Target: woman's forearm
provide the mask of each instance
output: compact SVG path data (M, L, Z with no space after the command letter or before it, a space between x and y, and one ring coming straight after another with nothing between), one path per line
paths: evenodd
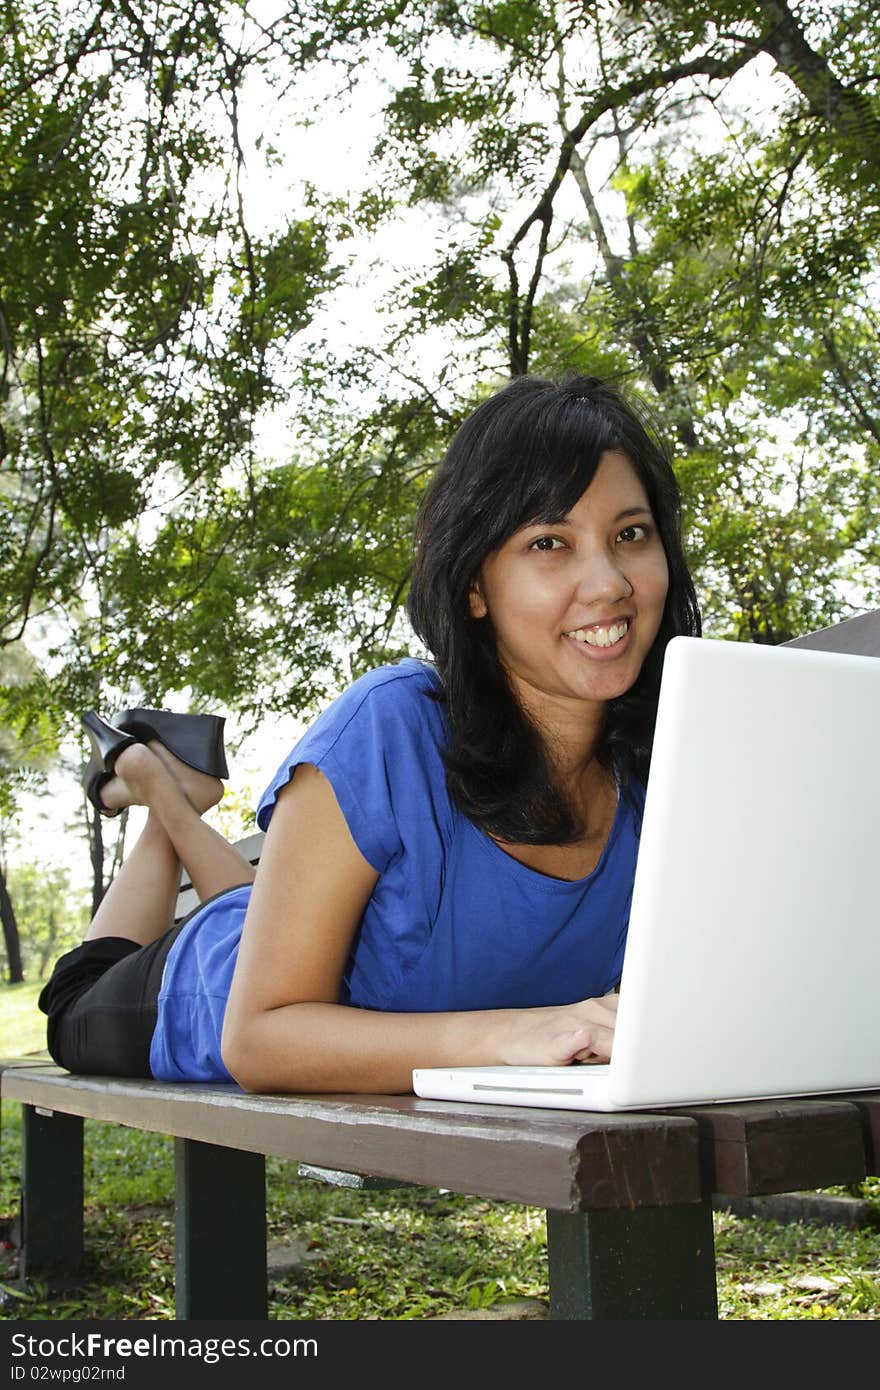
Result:
M227 1020L223 1037L223 1059L233 1076L245 1089L253 1091L361 1092L396 1093L412 1090L412 1067L500 1063L501 1038L506 1010L452 1013L388 1013L335 1004L314 1002L287 1005L259 1014L235 1027Z
M608 997L555 1007L436 1013L387 1013L321 1001L290 1004L244 1017L228 1014L223 1037L223 1060L234 1078L248 1091L401 1093L411 1091L414 1067L514 1064L562 1065L578 1058L610 1056L617 1000Z

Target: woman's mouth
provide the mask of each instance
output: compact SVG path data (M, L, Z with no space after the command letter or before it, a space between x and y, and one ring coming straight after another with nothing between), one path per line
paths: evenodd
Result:
M577 644L584 654L592 658L611 659L622 654L629 644L629 634L632 620L628 618L609 623L594 624L565 632L565 637Z

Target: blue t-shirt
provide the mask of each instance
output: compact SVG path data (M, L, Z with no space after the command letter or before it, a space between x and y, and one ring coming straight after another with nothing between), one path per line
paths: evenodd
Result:
M450 732L436 672L424 662L407 659L361 677L318 717L282 765L260 801L256 817L262 830L268 826L277 796L301 762L316 765L328 779L355 842L379 877L353 940L341 987L340 1002L377 1010L404 1012L454 1011L564 1004L604 994L620 980L635 870L644 790L619 798L615 818L598 864L586 878L572 882L549 877L516 861L459 811L447 793L442 753ZM250 885L225 892L197 909L172 947L165 967L150 1061L158 1079L230 1080L220 1057L220 1036Z

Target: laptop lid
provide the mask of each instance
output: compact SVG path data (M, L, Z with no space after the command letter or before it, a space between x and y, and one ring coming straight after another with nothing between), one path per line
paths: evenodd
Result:
M870 1088L880 1083L878 820L880 792L880 662L870 657L680 637L667 647L624 964L612 1062L606 1070L608 1098L596 1108L639 1108ZM506 1103L560 1105L558 1069L546 1069L550 1091L505 1092ZM431 1084L420 1068L420 1095ZM483 1089L469 1098L490 1099Z

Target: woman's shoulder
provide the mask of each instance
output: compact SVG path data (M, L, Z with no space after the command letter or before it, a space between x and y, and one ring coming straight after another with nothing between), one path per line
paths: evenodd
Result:
M433 697L442 690L437 672L426 663L410 658L378 668L357 679L319 715L285 758L257 807L257 822L265 831L279 793L302 762L316 766L328 777L348 823L366 857L380 870L396 847L397 817L401 803L414 798L426 802L446 793L441 751L445 738L445 711L442 702Z
M356 799L370 786L375 800L376 786L389 787L402 781L443 781L441 750L447 736L445 705L437 696L443 693L439 675L428 662L406 657L395 664L383 665L359 677L329 704L310 725L282 763L260 801L257 812L258 824L265 830L277 794L300 763L312 763L328 775L337 790L344 781Z

